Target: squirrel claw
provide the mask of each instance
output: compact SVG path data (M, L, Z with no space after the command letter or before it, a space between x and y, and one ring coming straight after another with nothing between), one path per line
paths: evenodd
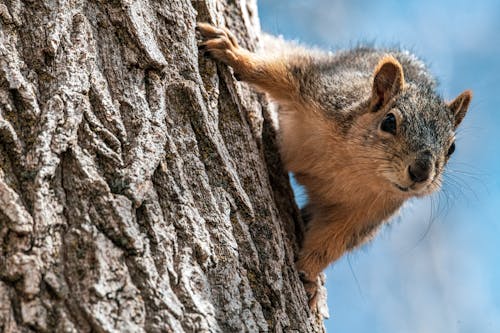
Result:
M304 286L308 300L309 307L310 307L312 311L315 311L317 306L318 287L319 287L318 283L317 278L312 280L313 279L308 278L307 274L303 271L299 271L299 277L301 280Z
M236 69L239 60L238 56L242 52L234 35L226 28L218 28L206 23L198 23L196 27L200 34L203 41L198 47L201 51L205 51L207 53L213 58L219 60L228 65Z

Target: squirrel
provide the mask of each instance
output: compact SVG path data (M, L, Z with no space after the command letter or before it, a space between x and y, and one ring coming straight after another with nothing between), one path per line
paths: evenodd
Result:
M270 40L274 50L255 53L240 47L234 35L227 28L219 28L206 23L196 25L204 41L198 47L208 55L233 68L236 77L264 92L278 105L278 112L281 155L287 170L295 175L297 181L305 187L309 201L301 211L307 225L296 265L313 309L317 305L318 275L331 263L348 251L358 247L373 238L379 227L395 214L407 199L430 194L441 187L443 169L455 149L455 131L464 118L472 98L472 91L466 90L449 103L436 93L436 83L423 62L409 52L396 49L379 49L363 47L332 53L309 49L279 40Z

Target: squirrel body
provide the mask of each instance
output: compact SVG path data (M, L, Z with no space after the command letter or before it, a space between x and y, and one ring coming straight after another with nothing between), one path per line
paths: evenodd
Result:
M436 92L436 83L423 63L408 52L392 49L359 48L333 53L307 49L281 40L271 39L269 48L260 53L254 53L239 47L235 37L228 30L201 23L197 26L205 41L199 46L216 59L232 67L237 76L265 93L278 104L279 129L281 144L281 154L286 167L307 190L308 202L302 213L307 223L303 243L296 264L309 296L311 306L315 306L318 275L324 268L347 252L371 239L382 224L395 214L407 199L432 193L440 188L443 169L454 149L454 132L465 115L472 97L471 91L465 91L448 104Z

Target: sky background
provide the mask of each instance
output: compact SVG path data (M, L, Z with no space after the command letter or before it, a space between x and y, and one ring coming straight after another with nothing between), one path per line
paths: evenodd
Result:
M325 322L328 332L343 333L369 332L476 333L500 333L500 109L500 1L416 1L314 0L304 1L259 0L259 9L262 29L267 32L333 51L366 42L374 42L376 46L400 46L408 49L424 59L440 82L439 91L449 101L465 89L473 89L474 98L468 113L458 132L456 152L449 163L443 190L433 197L410 201L399 215L372 243L340 260L326 270L330 319ZM307 200L295 185L299 204Z

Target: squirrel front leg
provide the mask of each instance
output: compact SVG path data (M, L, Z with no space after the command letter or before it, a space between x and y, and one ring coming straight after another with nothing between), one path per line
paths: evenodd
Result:
M227 28L218 28L206 23L198 23L197 28L204 40L198 47L214 58L233 68L237 77L242 80L254 85L259 89L271 95L272 99L289 103L295 100L299 95L299 90L298 83L287 67L286 60L280 57L269 55L259 55L249 51L239 46L235 37Z
M349 223L343 223L339 220L335 221L329 213L318 211L310 216L298 260L297 259L296 266L309 298L309 304L312 309L316 309L318 286L319 288L318 278L319 274L332 262L340 258L345 252L349 250L352 231L349 227Z
M319 274L332 262L338 259L343 254L343 250L336 253L329 252L328 249L321 247L307 240L309 239L313 240L316 236L310 234L306 236L305 241L310 244L304 245L300 252L298 261L296 263L296 267L299 272L299 275L302 281L308 297L308 302L311 309L315 310L318 301L317 296L319 285L318 278L319 280Z

